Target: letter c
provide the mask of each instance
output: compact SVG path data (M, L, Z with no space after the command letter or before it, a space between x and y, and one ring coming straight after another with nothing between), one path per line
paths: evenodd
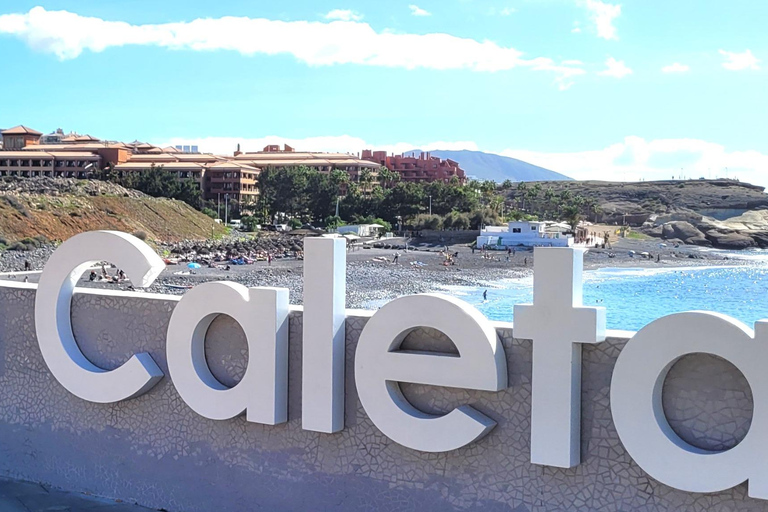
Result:
M150 285L165 267L163 260L146 244L137 238L122 232L112 231L94 231L76 235L60 245L49 259L40 277L35 300L35 324L39 347L47 365L53 375L64 388L81 399L98 403L112 403L138 396L149 390L163 377L163 373L148 353L135 354L124 364L113 370L105 370L93 364L81 351L73 334L71 322L71 300L76 283L85 270L100 261L108 261L124 269L135 286L144 287Z

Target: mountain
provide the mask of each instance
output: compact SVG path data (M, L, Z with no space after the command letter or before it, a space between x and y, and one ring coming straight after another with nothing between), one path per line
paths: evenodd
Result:
M564 175L520 160L491 153L465 150L456 151L450 150L435 150L428 152L433 156L453 160L459 163L469 177L481 180L492 180L500 183L508 179L512 181L549 181L570 180L573 179ZM408 153L421 154L420 150L408 151Z

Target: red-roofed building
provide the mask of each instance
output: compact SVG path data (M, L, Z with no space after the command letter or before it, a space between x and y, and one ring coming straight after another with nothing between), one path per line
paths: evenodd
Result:
M2 149L6 151L15 151L20 150L29 145L38 144L42 133L22 125L1 131L3 146L2 144Z
M417 156L395 155L388 156L385 151L362 150L361 159L375 162L399 174L402 181L411 182L429 182L438 181L449 182L455 177L461 183L466 182L466 176L464 171L457 162L449 159L444 160L437 157L433 157L426 151Z

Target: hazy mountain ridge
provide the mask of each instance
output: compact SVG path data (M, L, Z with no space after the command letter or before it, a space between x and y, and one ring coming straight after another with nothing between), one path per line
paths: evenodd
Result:
M462 150L434 150L428 152L433 156L457 161L469 177L482 180L492 180L500 183L506 180L517 181L549 181L572 180L570 177L520 160L495 154L478 151ZM407 153L421 154L421 150L412 150Z

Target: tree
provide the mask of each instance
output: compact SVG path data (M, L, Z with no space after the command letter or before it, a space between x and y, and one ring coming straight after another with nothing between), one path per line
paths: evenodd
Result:
M257 231L259 225L258 218L253 216L245 215L240 218L242 229L249 232Z
M398 172L392 171L383 165L378 171L378 180L381 187L387 188L391 188L394 184L400 180L400 175Z

